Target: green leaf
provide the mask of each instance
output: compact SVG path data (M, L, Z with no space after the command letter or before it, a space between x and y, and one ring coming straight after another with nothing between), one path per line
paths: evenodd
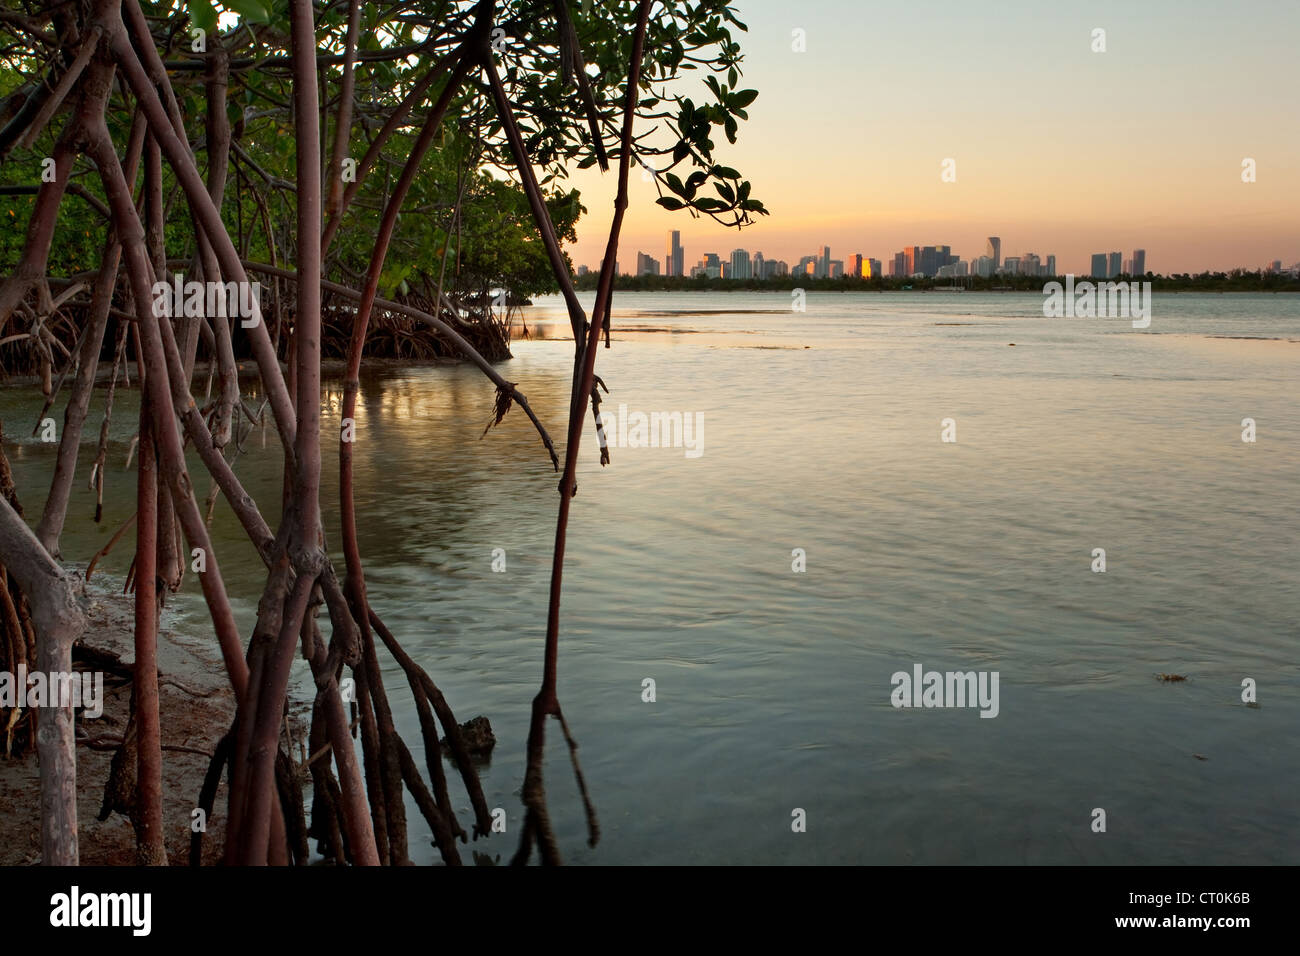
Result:
M758 91L752 90L743 90L736 93L731 97L730 103L733 109L743 109L753 102L758 97Z
M193 26L206 32L211 32L217 29L218 19L217 11L209 0L188 0L188 10L191 22Z
M656 200L658 204L669 210L678 210L684 208L685 204L673 197L664 196Z
M222 6L237 13L246 21L265 23L269 22L271 15L268 6L259 0L222 0Z

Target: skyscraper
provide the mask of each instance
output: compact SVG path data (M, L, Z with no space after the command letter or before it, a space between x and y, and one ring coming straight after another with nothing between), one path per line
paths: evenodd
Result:
M660 275L660 264L655 258L645 253L638 252L637 257L637 267L636 276L651 275Z
M915 246L909 246L904 248L903 253L905 257L905 270L904 274L910 276L915 274L920 271L921 265L921 247Z
M1105 278L1107 273L1107 257L1105 253L1092 254L1091 261L1090 276L1096 278Z
M1143 276L1146 274L1145 255L1145 249L1137 249L1133 250L1132 269L1133 276Z
M916 264L916 271L926 276L936 276L939 266L939 248L934 246L926 246L921 248L919 255L921 260Z
M752 277L752 268L750 254L745 249L737 249L732 252L730 259L730 272L728 277L734 279L747 279Z
M1111 252L1109 255L1107 278L1113 278L1120 275L1122 267L1122 252Z
M818 267L817 275L824 278L829 276L830 272L830 250L829 246L823 246Z
M1048 255L1046 261L1046 275L1050 277L1055 277L1057 274L1056 259L1056 255Z
M992 261L992 270L995 274L1001 266L1001 241L1000 237L988 237L987 242L986 254Z
M666 253L664 274L670 276L682 276L684 254L680 239L680 231L674 230L669 232Z

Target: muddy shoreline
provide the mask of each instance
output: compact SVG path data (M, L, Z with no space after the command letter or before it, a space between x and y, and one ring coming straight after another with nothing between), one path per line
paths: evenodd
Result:
M98 820L113 757L128 720L131 682L95 662L116 657L128 669L133 661L133 598L121 593L122 581L100 573L87 585L83 566L68 565L80 582L88 626L73 652L75 670L104 671L102 714L95 720L77 712L77 780L80 859L81 865L126 866L136 865L135 835L128 817L114 812L103 822ZM184 637L171 625L171 615L164 609L158 644L159 691L163 747L163 808L166 851L171 865L188 865L192 815L213 752L234 716L235 702L216 643ZM20 756L0 757L0 866L37 865L41 859L39 768L34 747ZM203 864L219 864L224 843L226 788L224 778L207 824L203 847Z

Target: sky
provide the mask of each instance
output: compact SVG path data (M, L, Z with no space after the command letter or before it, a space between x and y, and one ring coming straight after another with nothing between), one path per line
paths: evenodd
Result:
M793 263L829 244L832 258L858 253L886 261L905 246L947 244L964 259L983 254L986 236L1001 236L1003 255L1056 254L1059 272L1087 273L1091 253L1146 249L1147 269L1161 273L1255 268L1280 258L1286 267L1300 260L1300 53L1300 2L1293 0L1071 2L1010 0L879 4L848 0L735 0L733 6L750 31L740 34L745 86L760 91L733 147L718 134L718 160L741 171L772 215L740 231L656 206L654 186L634 173L619 251L621 269L633 271L638 250L663 260L668 230L680 229L688 268L709 251L727 256L738 247ZM597 265L603 254L617 181L593 168L572 174L587 210L571 253L575 264ZM1243 183L1243 159L1255 160L1255 182ZM791 49L795 29L805 30L806 52ZM1096 28L1105 29L1105 52L1093 52ZM955 182L941 178L945 159L954 160ZM682 89L699 100L693 81Z

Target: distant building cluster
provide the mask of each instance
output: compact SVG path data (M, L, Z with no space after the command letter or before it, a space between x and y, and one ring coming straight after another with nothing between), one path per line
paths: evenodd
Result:
M816 253L802 257L792 266L785 261L765 257L763 253L737 249L725 258L717 253L705 253L687 274L680 271L682 252L679 231L669 233L666 270L661 273L659 261L645 253L638 253L636 275L683 275L730 279L770 279L780 277L834 278L847 277L870 279L887 275L882 260L857 253L842 259L832 259L830 247L825 245ZM908 246L889 260L888 275L895 277L951 277L1012 275L1057 276L1056 255L1040 256L1032 252L1002 258L1000 237L989 237L985 255L966 260L952 253L950 245ZM1145 250L1136 250L1134 256L1139 265L1145 262Z
M1092 255L1089 275L1094 278L1113 278L1122 275L1146 275L1145 249L1135 249L1130 258L1122 258L1122 252L1098 253Z
M687 271L684 265L684 256L679 230L669 231L663 264L651 255L643 252L637 254L636 276L680 276L733 279L766 279L803 276L814 278L836 278L844 276L871 278L883 275L881 260L857 254L844 259L830 259L830 246L825 246L816 254L802 257L793 268L786 260L768 258L761 252L735 248L727 257L715 252L706 253ZM590 271L586 266L579 266L577 274L582 277Z
M996 276L1057 276L1057 260L1055 255L1040 256L1033 252L1026 252L1021 255L1003 257L1001 237L988 237L984 254L966 259L952 253L950 245L910 246L895 254L891 263L890 275L894 277L923 277L952 278L974 276L988 278Z
M646 252L637 252L634 275L745 280L764 280L789 277L821 279L847 277L871 279L887 275L896 278L942 278L1016 276L1060 276L1055 255L1041 256L1033 252L1004 256L1001 237L988 237L983 255L962 259L947 245L908 246L884 261L858 253L839 259L832 259L830 246L822 246L816 253L801 257L795 265L765 256L762 252L736 249L726 256L715 252L706 253L693 265L687 268L680 230L669 231L663 261ZM1093 254L1085 274L1091 278L1112 279L1120 275L1143 276L1147 274L1146 249L1136 248L1127 258L1119 250ZM1300 261L1286 268L1279 258L1261 267L1263 273L1300 277ZM579 278L592 272L587 265L576 266ZM621 263L615 262L615 273L623 276Z
M825 245L816 253L801 257L795 265L765 257L762 253L736 249L726 259L716 253L706 253L689 272L690 277L745 279L769 279L777 277L837 278L846 277L869 279L885 276L886 271L882 260L857 253L842 259L832 259L830 247ZM1001 239L990 236L985 255L967 261L952 253L951 246L909 246L894 255L889 264L888 274L894 277L951 277L1011 275L1052 276L1057 275L1055 255L1039 256L1032 252L1001 259ZM658 261L643 253L638 253L637 275L660 275ZM670 254L680 255L680 235L675 230L669 237ZM1144 250L1136 250L1137 261L1144 262Z
M793 267L783 260L767 258L762 252L735 249L725 259L720 253L705 253L696 264L686 269L680 231L670 230L663 263L648 253L637 252L635 276L703 277L712 279L763 280L788 277L825 278L852 277L870 279L888 275L894 278L940 278L1016 276L1053 277L1059 275L1056 255L1041 256L1032 252L1003 257L1001 237L988 237L983 255L966 260L952 253L950 245L907 246L886 262L857 253L842 259L832 259L830 246L822 246L818 253L801 257ZM1113 279L1121 275L1147 276L1146 249L1137 248L1126 258L1120 250L1093 254L1085 273L1090 278ZM1259 268L1262 273L1300 278L1300 261L1284 268L1283 260L1277 258ZM578 265L575 273L580 277L592 272L587 265ZM615 273L622 275L621 263L615 262Z

